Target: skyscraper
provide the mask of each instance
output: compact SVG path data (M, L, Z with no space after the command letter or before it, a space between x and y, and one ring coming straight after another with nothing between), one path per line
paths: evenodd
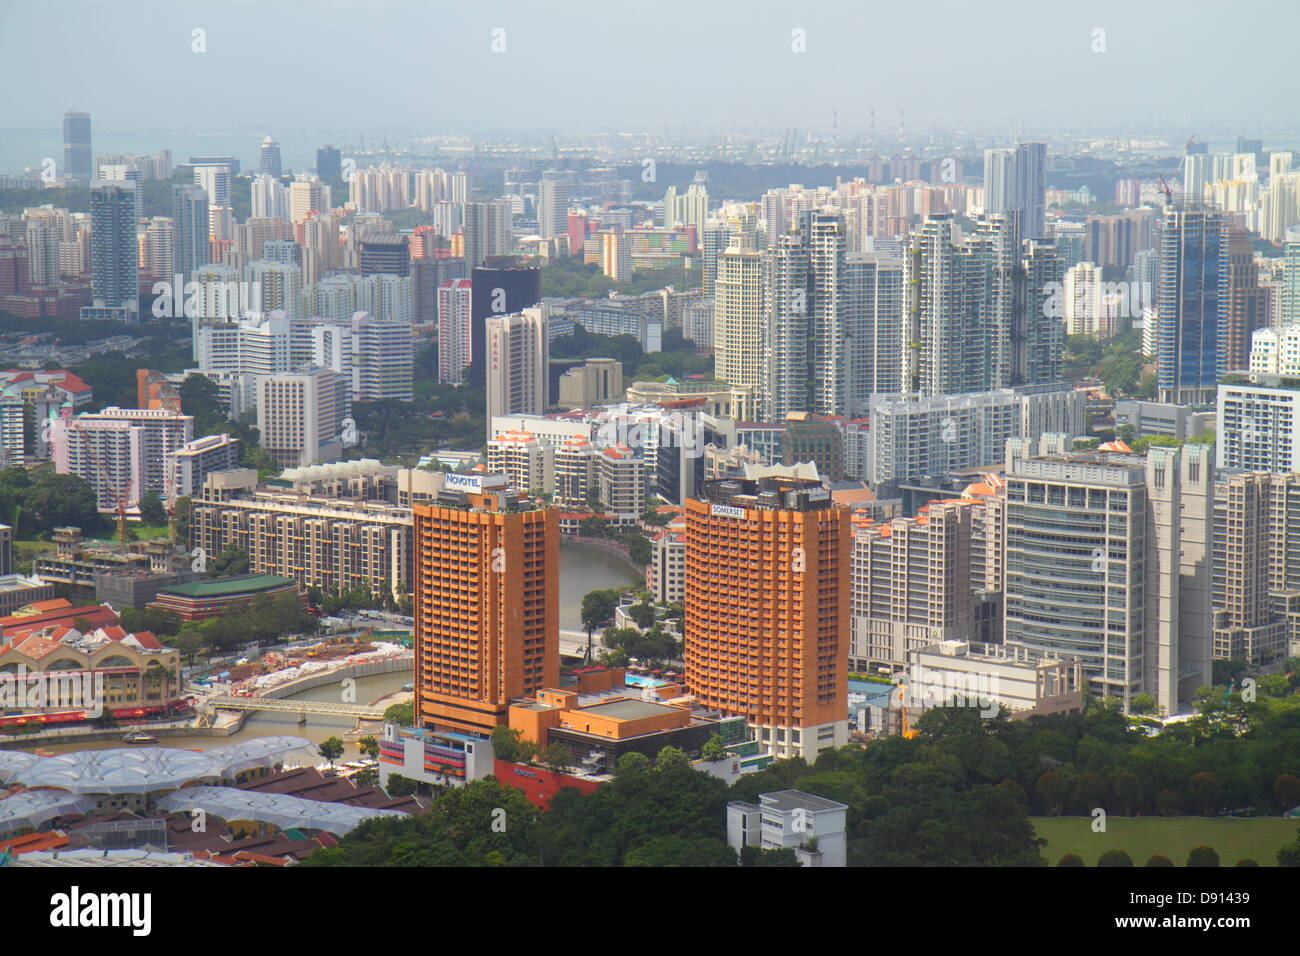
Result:
M183 282L191 281L194 271L210 262L210 245L209 208L207 195L201 187L194 185L174 185L172 189L173 207L173 267Z
M776 237L773 244L763 256L763 307L766 323L765 367L760 402L761 413L766 421L784 421L787 414L810 408L809 317L809 248L802 233L796 230Z
M1173 208L1165 208L1156 308L1158 315L1158 384L1160 401L1178 404L1199 403L1212 400L1218 378L1225 370L1219 363L1228 356L1220 354L1219 337L1227 306L1226 283L1228 268L1227 218L1218 211L1202 208Z
M93 307L119 311L105 316L132 323L138 321L138 248L136 236L136 184L128 181L94 180L91 185L91 247Z
M540 415L546 411L549 396L548 364L549 350L543 309L527 308L518 313L488 318L485 324L487 379L486 421L490 423L494 417L506 415Z
M470 363L471 353L471 282L467 279L452 279L439 286L437 296L438 358L438 382L457 385L462 383L465 370Z
M779 757L802 757L811 762L821 752L847 743L847 677L851 540L848 509L831 505L830 494L818 482L777 476L705 482L704 498L686 500L685 689L705 705L727 715L742 715L756 731L761 747Z
M317 149L316 156L316 175L323 180L331 180L340 178L342 169L340 151L330 145Z
M568 226L568 209L570 196L569 183L543 174L538 193L538 218L539 234L544 241L567 236Z
M508 260L502 260L501 264L488 267L474 268L471 277L470 356L464 380L473 387L486 386L486 322L489 317L517 313L540 302L540 270L534 268L516 267Z
M509 199L498 199L488 202L471 202L465 204L463 225L464 255L467 269L474 269L483 265L490 259L506 255L512 251L513 242L512 225L512 207Z
M1096 695L1119 698L1127 709L1136 694L1150 693L1167 714L1176 713L1211 676L1211 524L1214 471L1207 446L1189 445L1179 449L1152 447L1147 457L1107 453L1075 453L1028 457L1009 453L1006 499L1004 641L1032 657L1079 658Z
M436 504L414 506L415 700L415 720L422 726L486 734L507 722L510 702L557 685L559 678L558 629L559 512L549 509L523 510L517 497L506 492L507 478L497 475L472 476L450 475Z
M93 170L91 128L91 118L89 113L79 112L66 112L63 118L63 159L65 176L73 183L83 186L88 186L93 178Z
M984 163L984 211L986 215L1003 214L1015 209L1015 151L1011 149L986 149Z
M749 386L759 395L765 387L765 370L766 328L761 254L755 251L730 249L719 256L714 291L714 348L716 377L733 385Z
M1022 143L1017 146L1015 158L1015 208L1020 213L1019 233L1025 239L1046 238L1046 147L1044 143Z
M265 174L277 179L282 175L282 170L280 148L278 142L268 135L262 140L259 155L258 174Z
M1220 374L1249 368L1251 341L1255 330L1269 327L1269 307L1268 290L1259 285L1259 269L1256 265L1250 233L1244 227L1232 226L1227 231L1225 238L1227 271L1224 277L1224 291L1223 318L1218 341Z

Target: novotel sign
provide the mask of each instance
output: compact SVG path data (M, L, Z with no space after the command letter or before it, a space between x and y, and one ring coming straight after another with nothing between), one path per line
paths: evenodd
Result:
M713 504L711 508L711 515L715 517L722 517L744 519L746 514L745 509L740 507L717 504Z
M499 475L468 475L449 473L444 476L444 486L446 490L480 493L486 488L504 487L507 483L507 477Z

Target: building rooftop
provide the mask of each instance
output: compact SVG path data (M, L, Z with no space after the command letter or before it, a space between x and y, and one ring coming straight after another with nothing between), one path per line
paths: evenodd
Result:
M783 812L801 809L812 811L840 810L847 809L846 805L797 790L792 789L760 794L760 798L764 806L770 806Z
M661 703L623 698L580 707L580 711L619 720L633 720L677 712L681 709Z
M218 597L294 584L293 579L270 574L256 574L205 581L197 581L174 585L161 589L159 593L176 594L192 597Z

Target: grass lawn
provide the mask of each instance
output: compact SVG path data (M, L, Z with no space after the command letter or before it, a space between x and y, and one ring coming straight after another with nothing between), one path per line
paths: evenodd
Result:
M1041 852L1052 866L1067 853L1077 853L1087 866L1095 866L1101 855L1111 848L1125 851L1140 868L1152 854L1163 854L1177 866L1185 865L1190 850L1198 845L1208 845L1218 852L1222 866L1233 866L1242 858L1252 858L1261 866L1276 866L1276 853L1281 846L1296 839L1300 821L1294 818L1156 817L1131 818L1109 815L1106 833L1092 833L1092 817L1031 817L1038 836L1048 840L1048 845Z

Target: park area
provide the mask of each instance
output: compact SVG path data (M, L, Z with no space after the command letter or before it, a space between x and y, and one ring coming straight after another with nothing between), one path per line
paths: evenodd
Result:
M1053 866L1066 854L1077 854L1087 866L1095 866L1103 853L1113 849L1124 850L1139 868L1154 854L1166 856L1177 866L1185 866L1190 852L1195 846L1206 845L1218 852L1221 866L1235 866L1238 860L1251 858L1261 866L1277 866L1277 850L1296 839L1300 818L1259 817L1255 818L1160 816L1132 818L1111 815L1106 819L1106 833L1092 831L1093 818L1080 816L1030 817L1037 835L1049 841L1041 854Z

